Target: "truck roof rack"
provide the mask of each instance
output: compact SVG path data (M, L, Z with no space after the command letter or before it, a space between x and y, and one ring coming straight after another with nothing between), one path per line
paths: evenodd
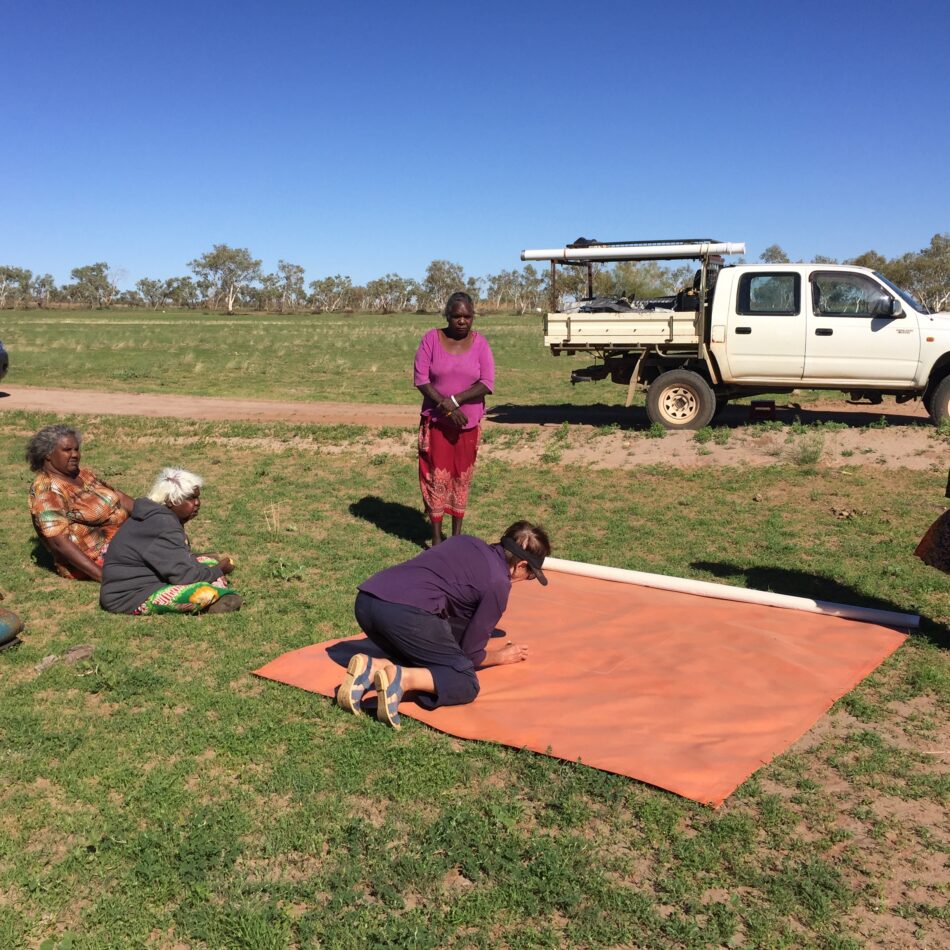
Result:
M706 238L686 238L643 240L633 240L609 242L603 242L593 239L579 238L566 246L570 248L589 247L611 247L620 246L643 247L672 244L688 244L719 243L717 239L705 237Z
M595 261L702 259L719 255L745 254L745 243L726 243L704 238L641 241L603 242L579 238L574 242L564 247L521 251L521 259L525 261L548 261L572 264L584 264Z

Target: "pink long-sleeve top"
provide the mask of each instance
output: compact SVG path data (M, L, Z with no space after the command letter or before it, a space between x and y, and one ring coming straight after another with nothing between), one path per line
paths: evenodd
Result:
M493 355L486 338L472 330L474 341L467 351L460 353L450 353L442 346L439 328L433 328L424 335L417 350L414 362L414 386L430 383L443 396L455 395L464 391L477 382L481 382L493 393L495 371ZM478 425L485 413L485 402L483 397L459 403L468 420L464 428L471 429ZM427 416L438 415L435 402L424 396L422 414Z

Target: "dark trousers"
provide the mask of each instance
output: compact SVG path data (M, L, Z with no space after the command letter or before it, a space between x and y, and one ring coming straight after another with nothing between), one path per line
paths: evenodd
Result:
M420 693L415 699L425 709L470 703L476 698L480 687L471 659L462 652L448 620L415 607L387 602L360 590L355 601L355 617L361 629L390 659L401 665L427 668L433 676L436 693Z

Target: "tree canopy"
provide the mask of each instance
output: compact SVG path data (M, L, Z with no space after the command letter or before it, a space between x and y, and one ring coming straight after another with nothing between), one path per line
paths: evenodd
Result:
M218 299L223 299L228 313L233 313L235 301L239 293L261 278L261 261L253 258L247 248L233 248L225 244L217 244L208 252L189 262L189 266L194 272L200 283L204 282Z
M771 264L778 263L789 263L790 259L788 255L782 247L777 244L772 244L765 249L760 255L760 262Z
M70 272L74 282L64 288L70 298L84 302L89 306L98 307L106 307L110 305L117 294L118 290L115 280L110 272L109 265L102 262L75 268Z

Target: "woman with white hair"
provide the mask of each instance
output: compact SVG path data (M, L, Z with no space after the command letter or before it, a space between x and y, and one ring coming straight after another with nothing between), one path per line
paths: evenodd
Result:
M136 499L130 516L112 540L105 558L99 603L108 612L138 615L170 613L228 612L240 609L242 598L226 583L225 576L234 569L230 557L217 559L192 555L183 527L200 510L201 477L180 468L165 468L160 473L147 497Z

